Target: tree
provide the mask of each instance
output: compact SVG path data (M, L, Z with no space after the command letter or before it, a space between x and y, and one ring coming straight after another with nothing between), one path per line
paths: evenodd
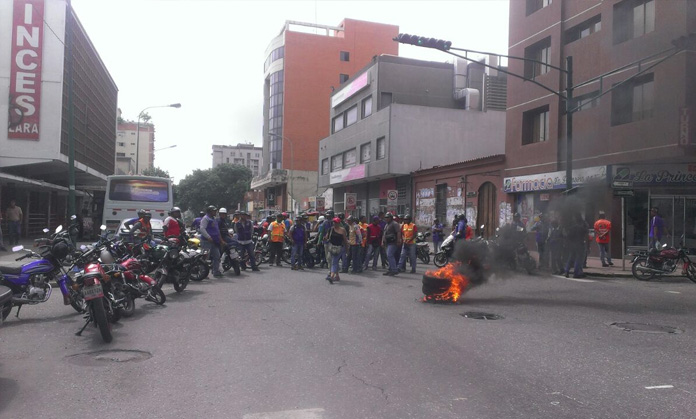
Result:
M146 112L144 112L140 114L140 121L141 121L145 124L146 124L153 118Z
M240 165L222 164L214 168L203 170L197 169L178 183L176 196L177 203L183 210L189 209L195 212L202 210L209 205L214 205L221 207L235 208L243 202L244 193L249 190L252 174L250 169Z
M143 170L142 171L142 175L149 176L154 176L159 177L170 178L169 172L158 167L149 167Z

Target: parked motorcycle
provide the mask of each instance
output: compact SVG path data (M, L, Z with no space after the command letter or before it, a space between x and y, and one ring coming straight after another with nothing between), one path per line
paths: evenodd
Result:
M124 294L132 301L138 298L143 298L160 306L166 302L166 296L162 290L156 286L156 281L147 275L141 273L141 263L135 258L129 258L118 264L114 265L114 272L110 273L112 286L120 293ZM127 313L123 313L125 317L128 317Z
M430 230L425 232L418 232L415 240L417 257L425 264L428 264L430 261L430 248L427 239L431 234Z
M688 256L688 250L680 243L679 248L668 247L665 243L661 249L652 249L649 251L641 250L634 253L632 261L632 274L636 279L646 281L658 276L670 274L676 271L677 267L682 266L681 275L686 277L693 282L696 282L696 268Z
M226 272L231 269L234 269L235 275L239 276L241 273L241 262L235 245L230 246L225 246L222 254L221 263L223 271Z
M87 326L92 322L99 330L103 341L107 343L112 341L113 337L111 331L111 323L118 321L119 316L114 309L109 299L104 292L104 284L111 280L99 263L93 263L86 266L84 270L78 273L75 277L75 282L72 287L81 294L86 304L85 325L75 335L80 336Z
M444 267L448 263L452 257L454 249L455 240L453 231L445 239L442 243L438 252L434 255L433 262L435 266L440 267Z
M165 282L171 282L176 292L182 292L186 287L190 279L192 257L186 251L181 249L178 238L171 238L156 247L158 252L163 252L164 255L155 271L156 288L161 288Z

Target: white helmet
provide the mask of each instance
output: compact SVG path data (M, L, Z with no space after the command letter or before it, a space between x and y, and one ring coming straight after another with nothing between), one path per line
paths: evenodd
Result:
M227 209L225 208L220 208L218 211L218 213L222 213L226 214L227 213Z
M319 222L325 221L325 217L322 215L323 216L319 216L318 219Z

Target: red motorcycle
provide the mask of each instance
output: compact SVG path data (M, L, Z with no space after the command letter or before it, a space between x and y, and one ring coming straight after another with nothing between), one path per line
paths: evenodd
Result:
M681 276L685 276L693 282L696 282L696 267L690 259L688 255L688 250L684 248L680 242L679 248L673 248L663 244L662 249L652 249L648 251L641 250L634 253L632 261L632 274L636 279L645 281L653 278L673 273L681 266Z
M83 271L75 275L75 282L73 285L73 289L81 294L86 304L87 308L85 317L86 323L77 334L79 336L90 323L94 323L99 329L103 340L108 343L112 341L111 325L116 315L109 299L105 296L103 284L109 283L110 278L99 263L89 263Z
M112 278L113 287L119 290L132 299L143 298L158 305L164 304L166 300L166 296L160 287L156 287L156 281L149 276L142 273L142 264L138 259L131 257L114 266L114 271Z

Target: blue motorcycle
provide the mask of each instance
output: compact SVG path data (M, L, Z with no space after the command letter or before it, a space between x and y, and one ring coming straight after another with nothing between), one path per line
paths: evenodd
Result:
M2 307L0 317L4 320L9 314L13 306L18 307L16 317L19 317L19 313L23 305L34 305L46 302L50 297L52 290L49 281L56 280L64 297L67 305L68 301L77 312L85 312L86 305L82 297L67 285L72 282L68 274L69 270L62 266L62 261L71 253L71 246L59 234L63 227L59 225L51 239L40 239L39 253L30 250L23 256L15 260L19 261L32 256L40 259L18 267L12 266L0 266L0 285L7 287L11 290L12 296L11 303ZM13 251L27 250L21 245L13 248Z

